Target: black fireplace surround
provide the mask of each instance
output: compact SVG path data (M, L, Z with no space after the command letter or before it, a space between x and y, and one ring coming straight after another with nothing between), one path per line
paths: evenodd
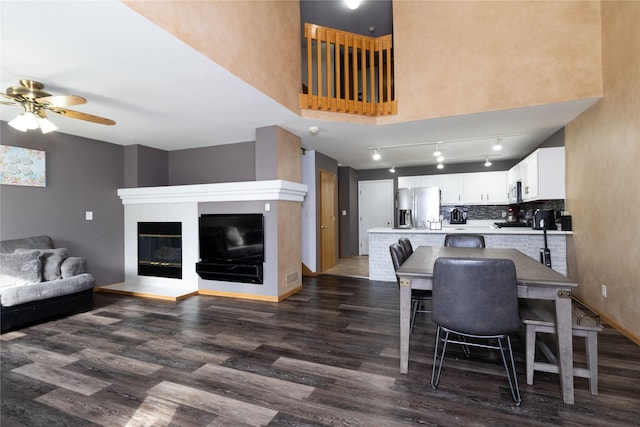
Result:
M138 222L138 275L143 276L150 276L182 279L182 242L181 229L182 224L179 222Z

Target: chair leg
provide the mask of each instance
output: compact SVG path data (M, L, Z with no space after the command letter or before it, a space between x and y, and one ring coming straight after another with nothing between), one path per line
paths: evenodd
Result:
M513 400L516 406L521 406L521 399L518 385L517 376L513 354L510 340L509 336L506 336L507 350L509 353L510 364L510 368L507 363L504 352L504 348L502 338L498 338L499 347L503 363L507 376Z
M418 309L419 302L417 301L412 301L411 305L411 309L410 328L410 332L411 334L413 330Z
M447 344L449 336L449 331L445 331L445 336L441 341L440 337L441 331L441 327L437 326L436 338L434 348L434 358L432 368L432 372L431 385L433 389L436 389L439 383L441 372L442 367L444 360L446 349ZM442 351L439 357L440 359L438 364L438 356L439 344L442 340ZM436 371L436 365L438 365L437 368L437 374Z

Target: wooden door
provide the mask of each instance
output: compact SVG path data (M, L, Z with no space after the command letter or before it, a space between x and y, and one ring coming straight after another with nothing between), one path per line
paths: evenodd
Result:
M335 175L323 170L320 170L320 250L321 255L320 272L324 271L335 266L337 261L336 244L336 219L335 215L336 203L336 179Z

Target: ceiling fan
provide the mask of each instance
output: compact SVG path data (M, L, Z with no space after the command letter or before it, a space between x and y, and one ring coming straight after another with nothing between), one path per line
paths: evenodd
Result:
M5 92L0 94L12 102L0 101L1 105L21 105L25 111L8 123L16 129L25 132L30 129L40 128L43 134L58 129L55 125L47 119L46 110L60 115L68 117L105 125L115 125L115 121L101 117L68 109L64 107L88 103L85 98L74 95L53 95L43 90L44 85L37 81L22 79L19 86L10 86Z

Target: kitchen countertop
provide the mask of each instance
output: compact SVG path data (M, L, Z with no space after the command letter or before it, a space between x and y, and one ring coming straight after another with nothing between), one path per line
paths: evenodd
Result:
M442 224L442 229L408 228L396 228L382 227L369 229L367 233L405 233L412 234L431 233L435 234L442 233L467 233L490 234L528 235L537 235L542 234L543 230L538 230L527 227L507 227L499 228L494 224L497 222L504 222L504 220L478 220L474 221L470 220L465 224L449 224L446 222ZM547 234L552 235L569 235L574 233L571 231L551 230L547 230Z

